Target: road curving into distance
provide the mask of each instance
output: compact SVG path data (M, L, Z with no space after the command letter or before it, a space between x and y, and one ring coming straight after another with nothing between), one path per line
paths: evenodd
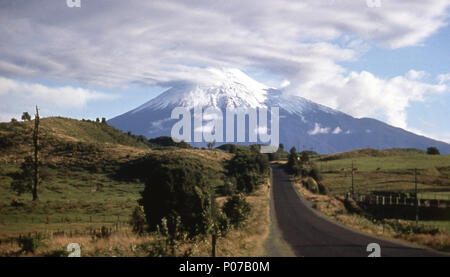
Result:
M429 257L446 256L436 251L419 248L405 244L390 241L378 238L355 231L337 224L325 218L312 209L307 201L300 197L291 183L289 176L284 170L282 166L276 164L272 166L273 181L272 186L272 205L277 221L278 227L283 238L291 248L296 256L315 257L366 257L372 253L367 251L368 244L375 243L380 245L382 257Z

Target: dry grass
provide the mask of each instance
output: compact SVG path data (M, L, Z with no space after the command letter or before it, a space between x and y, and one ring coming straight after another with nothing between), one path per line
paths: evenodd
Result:
M82 256L148 256L148 245L157 241L158 238L154 235L138 236L134 234L128 226L120 228L114 232L107 238L95 238L91 236L87 230L90 224L73 225L71 230L74 234L76 230L85 233L81 235L66 236L68 235L54 236L49 236L43 240L44 246L38 248L35 253L25 253L21 252L21 248L14 238L18 237L22 232L18 231L10 231L2 230L0 233L0 238L2 242L0 245L0 256L44 256L53 255L58 251L63 253L69 243L78 243L81 247L81 252ZM267 185L262 185L257 191L246 197L252 208L250 216L245 226L237 230L231 230L226 237L218 239L216 247L216 255L229 257L252 256L265 256L264 242L268 238L270 222L270 207L269 203L270 193L269 189ZM176 255L182 255L187 249L191 249L191 256L210 256L211 252L211 242L209 237L181 243L177 248ZM222 197L217 199L220 205L226 200Z
M261 187L254 193L246 197L252 208L250 216L245 226L239 230L233 230L224 238L218 240L217 256L238 257L265 256L264 242L268 239L270 223L270 191L268 185L261 185Z
M434 235L428 234L411 234L399 233L397 232L387 224L384 225L378 222L374 222L364 216L348 213L343 203L344 199L341 197L336 197L325 195L314 194L302 186L300 180L294 180L294 186L306 200L312 203L314 209L315 209L334 221L359 231L373 235L393 239L401 239L420 246L424 246L443 251L450 251L450 233L442 232ZM408 224L412 224L402 220L386 220L386 222L392 221L392 223L407 225Z

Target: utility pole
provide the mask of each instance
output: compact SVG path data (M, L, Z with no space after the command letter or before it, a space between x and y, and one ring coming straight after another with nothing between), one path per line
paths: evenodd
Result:
M34 169L33 184L32 193L33 197L33 201L39 200L38 199L38 195L39 173L39 121L40 121L38 109L37 104L36 106L35 123L35 127L33 133L34 154Z
M417 180L417 170L415 167L414 171L415 181L415 204L416 216L415 214L416 225L418 225L419 210L418 203L418 197Z

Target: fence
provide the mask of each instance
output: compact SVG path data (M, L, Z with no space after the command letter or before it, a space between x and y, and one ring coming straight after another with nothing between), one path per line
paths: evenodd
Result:
M395 195L356 194L350 195L350 194L346 197L350 197L354 200L366 211L373 215L384 218L391 218L411 220L415 220L417 215L419 220L450 220L450 201L438 199L417 199L414 197L408 197Z
M9 215L0 216L0 225L17 224L80 224L84 223L95 224L111 224L118 225L122 226L129 223L130 217L121 216L101 216L97 215L93 216L35 216Z
M362 194L354 194L350 196L357 202L372 205L385 205L408 206L415 206L416 201L416 197L411 197L399 196L395 194L387 195ZM419 207L425 207L446 208L450 208L450 199L432 198L423 198L417 197L417 203Z

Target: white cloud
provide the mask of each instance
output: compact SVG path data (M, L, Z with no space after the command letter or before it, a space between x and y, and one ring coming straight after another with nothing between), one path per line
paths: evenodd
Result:
M284 88L290 85L290 82L287 80L283 80L280 84L280 88Z
M140 1L98 0L84 2L81 9L67 7L63 1L55 2L32 1L4 3L0 12L0 36L5 43L0 45L0 74L12 77L27 77L34 76L74 81L107 87L115 87L131 82L152 84L184 80L206 80L204 67L251 67L266 70L292 80L291 76L302 75L309 83L320 82L329 76L343 71L338 62L355 60L373 44L394 48L417 45L446 24L449 1L434 0L426 1L384 1L379 8L369 8L365 0L311 1L282 0L278 1L260 0L240 2L234 1L174 1ZM345 44L340 46L334 42L341 37L345 38Z
M450 81L450 73L446 73L448 74L442 74L438 75L437 80L438 78L439 84L444 84Z
M406 78L412 80L419 80L423 78L427 74L423 71L418 71L411 69L405 75Z
M328 134L330 130L330 128L326 127L321 127L320 124L316 123L315 124L314 129L308 131L308 134L311 135L324 134Z
M373 117L385 119L388 123L401 128L407 128L406 119L406 109L411 102L424 101L428 95L445 93L450 91L449 85L441 84L431 84L419 81L426 73L412 70L402 76L398 76L388 79L384 79L377 77L371 73L365 71L359 72L350 72L348 75L337 72L328 76L321 82L312 81L295 83L289 87L290 93L300 95L320 103L344 112L356 117Z
M69 109L79 109L85 107L88 102L100 100L111 100L117 97L111 94L105 94L100 92L68 86L60 87L50 87L35 83L28 83L6 78L0 77L0 105L1 111L0 120L5 121L10 119L12 115L19 116L25 110L31 110L34 105L37 105L45 111L52 111L53 113L57 111L66 111Z
M339 134L343 131L342 130L338 125L332 132L332 134Z

